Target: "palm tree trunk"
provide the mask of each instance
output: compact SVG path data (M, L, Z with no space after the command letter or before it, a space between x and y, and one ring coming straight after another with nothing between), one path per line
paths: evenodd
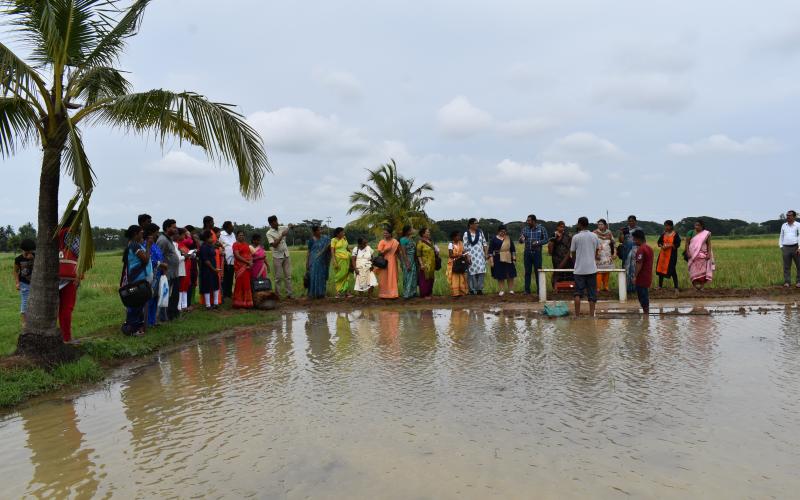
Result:
M37 246L35 263L31 281L31 290L26 315L26 326L17 343L17 354L29 356L50 366L75 357L62 341L61 332L57 325L59 301L59 281L58 277L59 263L59 246L55 234L59 223L58 202L61 156L64 148L65 140L56 138L48 143L44 150L39 193Z

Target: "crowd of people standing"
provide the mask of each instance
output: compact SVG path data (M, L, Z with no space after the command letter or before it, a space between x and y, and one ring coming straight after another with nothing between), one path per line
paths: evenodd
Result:
M690 282L699 291L713 279L716 266L710 233L701 219L682 237L675 229L673 222L668 219L656 243L659 251L656 257L634 215L615 236L604 218L597 221L595 230L590 231L588 217L579 218L576 235L570 234L564 221L558 223L552 236L534 215L529 215L517 241L512 240L505 225L498 225L495 235L487 236L478 226L478 219L469 219L465 230L450 233L446 255L440 255L440 248L432 239L431 228L404 227L396 239L390 227L385 229L374 250L363 237L351 248L343 228L336 228L330 237L315 225L307 245L304 281L307 298L318 299L328 296L328 282L332 272L335 298L356 294L384 299L432 298L437 271L443 268L450 296L484 295L486 273L498 282L499 295L514 294L517 275L517 245L521 245L524 274L524 293L531 294L541 268L545 249L552 259L552 286L573 292L577 314L580 310L580 302L585 296L593 313L598 291L608 291L610 272L620 267L625 270L629 292L636 292L644 312L649 310L649 293L655 272L660 290L668 279L676 291L679 286L677 268L680 257L686 261ZM212 311L229 299L234 308L253 308L255 304L254 295L264 283L273 294L293 299L291 255L286 240L293 226L282 226L275 215L269 217L267 235L245 233L226 220L219 229L210 215L203 218L203 227L178 227L176 221L168 218L159 226L145 213L128 230L121 283L146 282L152 287L152 295L143 307L128 308L122 331L129 335L143 335L148 327L173 320L198 306ZM59 324L65 341L72 340L71 321L81 277L76 274L81 242L78 236L69 234L70 214L59 234ZM791 265L800 270L800 230L795 211L788 211L778 240L783 257L784 287L791 287ZM35 242L25 239L14 263L15 282L21 298L21 311L23 322L35 259ZM800 288L800 274L794 285Z
M553 286L574 292L578 312L581 298L587 298L593 313L598 291L609 291L609 276L619 258L628 276L629 291L636 291L646 312L654 264L661 288L668 277L678 289L677 262L682 240L668 220L657 242L660 252L656 262L635 216L628 217L628 224L615 236L604 219L597 220L597 228L590 233L588 218L578 220L578 233L571 236L564 222L559 222L552 237L534 215L529 215L518 239L514 241L502 223L491 237L478 228L478 219L469 219L465 230L450 233L446 255L440 255L440 247L432 241L431 229L406 226L396 235L386 227L375 249L362 237L351 248L343 227L336 228L327 236L319 226L313 226L307 245L304 285L308 299L321 299L328 295L328 282L332 279L335 298L351 297L353 293L383 299L432 298L437 271L443 268L451 297L484 294L486 273L496 280L500 296L515 293L518 252L522 253L525 294L538 287L537 273L543 266L543 253L546 248L554 266ZM269 217L265 248L261 234L246 235L227 221L215 229L213 217L205 216L202 228L178 227L172 218L158 226L145 214L126 232L130 242L126 251L123 281L146 281L154 286L153 296L144 308L129 308L123 331L132 335L142 335L148 326L177 318L181 313L195 307L194 298L199 289L199 305L212 311L229 298L234 308L253 308L254 282L271 275L267 255L271 254L274 290L284 298L293 298L291 255L286 240L293 225L281 226L276 216ZM683 253L693 285L699 289L712 280L715 266L710 236L702 221L697 221Z

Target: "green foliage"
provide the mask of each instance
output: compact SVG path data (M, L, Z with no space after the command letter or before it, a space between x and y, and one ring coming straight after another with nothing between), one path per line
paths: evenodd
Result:
M405 224L409 224L417 228L431 224L424 209L426 204L434 199L427 194L433 191L433 187L427 183L414 187L415 182L414 178L406 178L399 174L395 160L391 160L388 164L383 165L374 170L368 170L368 180L361 185L361 189L351 194L350 201L352 205L347 214L360 214L359 218L351 224L377 233L387 226L392 228L395 233L399 232Z

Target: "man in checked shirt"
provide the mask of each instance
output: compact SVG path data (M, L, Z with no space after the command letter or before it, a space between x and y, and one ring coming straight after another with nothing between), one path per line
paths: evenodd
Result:
M524 244L524 290L526 294L531 294L531 275L534 274L537 285L537 293L538 291L538 270L542 268L542 246L548 242L549 236L547 230L543 225L539 225L536 216L532 214L527 217L525 228L524 226L518 243Z

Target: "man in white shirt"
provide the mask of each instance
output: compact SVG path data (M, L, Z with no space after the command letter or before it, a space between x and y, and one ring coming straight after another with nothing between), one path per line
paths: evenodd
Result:
M232 298L234 271L234 264L233 245L236 241L234 227L231 221L225 221L220 232L219 241L223 248L224 252L224 262L222 286L222 294L224 298Z
M578 233L572 238L570 251L574 262L574 277L576 286L574 296L575 314L577 318L580 314L582 296L586 294L589 302L590 316L594 316L597 299L597 272L596 259L600 246L599 238L593 233L588 230L589 221L587 217L580 217L577 225Z
M796 222L796 211L791 210L786 213L786 222L782 226L779 241L779 247L782 249L784 277L784 287L791 287L791 270L792 262L794 262L797 274L796 287L800 289L800 224Z
M292 298L292 279L290 255L285 239L293 225L283 226L279 225L277 216L271 215L268 219L268 223L270 228L267 232L267 239L269 246L272 250L273 263L273 267L275 274L275 291L279 294L279 288L282 281L284 283L286 298Z

